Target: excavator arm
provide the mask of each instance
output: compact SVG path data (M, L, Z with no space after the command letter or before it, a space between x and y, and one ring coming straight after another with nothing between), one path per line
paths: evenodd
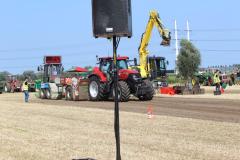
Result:
M151 34L154 27L154 26L158 29L159 33L162 38L162 40L161 45L165 46L169 46L171 38L169 30L165 28L161 20L157 11L150 11L150 15L146 29L142 36L140 45L138 51L139 49L139 54L140 66L138 67L140 70L141 75L143 78L147 78L149 75L150 70L150 66L148 63L148 58L149 52L147 48L148 46L148 44L151 38Z

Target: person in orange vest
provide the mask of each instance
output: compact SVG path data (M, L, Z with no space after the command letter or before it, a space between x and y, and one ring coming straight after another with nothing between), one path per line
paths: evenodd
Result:
M23 93L24 91L25 102L28 102L29 100L29 88L28 83L28 79L26 76L25 80L22 85Z

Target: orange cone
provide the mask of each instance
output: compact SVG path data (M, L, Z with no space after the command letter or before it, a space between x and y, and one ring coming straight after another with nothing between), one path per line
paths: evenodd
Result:
M148 106L147 113L148 119L152 119L153 117L153 107L152 106Z

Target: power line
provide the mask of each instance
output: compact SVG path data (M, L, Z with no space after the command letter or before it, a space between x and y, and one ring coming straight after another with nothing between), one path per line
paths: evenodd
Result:
M65 45L53 46L49 47L51 46L46 47L42 47L26 48L10 49L8 49L0 50L0 52L4 53L11 52L24 52L35 51L50 50L55 50L69 48L81 47L81 45L79 44L73 44L69 45Z
M0 61L12 61L25 60L25 61L38 60L36 59L42 60L44 56L38 56L34 57L21 57L5 58L1 58ZM224 52L225 55L225 52L231 52L235 53L235 54L240 52L240 49L233 50L215 49L198 49L201 51L208 52ZM169 54L175 53L173 52L166 51L162 50L158 50L160 51L152 50L154 51L150 51L151 56L152 54L156 54L158 53L162 55L164 52L164 55ZM77 57L75 56L82 54L79 52L72 52L74 53L69 53L61 54L62 57L66 56L69 57ZM79 62L83 62L85 60L79 60ZM92 52L91 52L89 53L94 53ZM224 53L220 53L222 54Z
M17 52L28 52L37 51L52 50L70 49L73 48L80 48L88 46L91 46L89 47L93 46L93 44L92 43L89 43L85 44L69 44L54 46L37 47L29 48L24 48L8 49L4 49L0 50L0 53L4 53ZM101 45L101 43L97 43L95 44L94 44L94 46Z
M40 59L44 59L42 58L46 55L41 55L43 56L25 57L27 56L21 57L6 58L0 58L0 61L15 60L27 60ZM70 57L76 57L76 55L80 55L83 54L83 53L77 52L70 52L72 53L56 54L58 55L62 56L63 58L63 56ZM89 55L89 53L93 53L93 51L87 51L87 52L85 51L84 53L88 53ZM53 55L57 55L55 54L53 54Z
M198 42L240 42L240 39L192 39L189 41ZM170 39L175 41L176 39ZM183 40L181 39L177 39L178 40Z
M208 39L210 40L204 39L195 40L197 39L193 40L195 39L191 40L191 41L200 42L240 42L240 39Z
M227 50L213 49L200 49L200 51L214 52L237 52L238 53L239 52L240 54L240 50L239 49L233 50Z
M225 31L232 32L236 32L234 31L239 32L240 30L240 28L220 28L216 29L192 29L192 31L205 32L227 32Z
M28 69L32 69L35 68L36 70L37 66L42 65L42 62L41 64L33 65L35 66L31 65L20 65L14 66L0 67L0 70L15 69L13 68L22 69L26 69L24 68ZM75 62L71 60L67 61L64 61L63 66L72 65L75 63L79 63L84 62L86 61L82 59L80 60L77 61L79 62ZM41 58L43 58L42 56ZM29 60L31 60L30 58Z
M226 28L222 28L208 29L199 29L195 28L197 29L192 29L189 31L194 32L240 32L240 28L228 28L230 29ZM179 32L187 32L187 30L185 29L178 29ZM173 29L171 29L171 31L176 31Z

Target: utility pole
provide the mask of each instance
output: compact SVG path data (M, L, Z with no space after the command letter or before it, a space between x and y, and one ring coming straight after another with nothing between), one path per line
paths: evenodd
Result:
M177 22L175 19L175 47L176 53L175 66L175 73L178 74L177 63L178 58L177 58L179 54L178 43L178 33L177 26Z
M190 41L190 34L189 21L187 19L187 40Z

